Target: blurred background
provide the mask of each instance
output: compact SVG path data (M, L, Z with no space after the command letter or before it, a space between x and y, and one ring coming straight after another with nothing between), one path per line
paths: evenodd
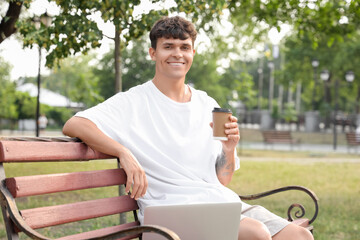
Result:
M358 11L359 1L242 1L154 1L96 2L84 3L70 0L61 2L40 0L30 1L1 1L0 76L0 128L3 134L8 134L5 130L35 131L35 136L40 134L35 120L43 114L48 118L47 130L59 130L67 119L77 111L93 106L120 91L125 91L152 78L155 70L148 56L148 31L159 16L180 14L196 24L199 34L196 44L197 55L187 78L188 83L214 97L222 107L230 107L238 118L241 128L257 130L288 130L297 132L329 134L322 143L332 144L334 150L345 141L345 132L354 132L360 124L359 106L360 92L359 61L360 56L359 27L360 15Z
M155 21L165 15L180 15L195 23L198 30L198 36L195 46L197 52L192 67L187 76L187 83L215 98L222 107L230 108L238 118L241 135L238 152L241 157L241 168L234 176L230 188L241 194L249 194L263 191L286 185L303 185L312 189L320 198L320 214L314 225L316 240L341 239L360 239L360 204L359 199L360 163L360 10L360 0L296 0L288 1L266 0L123 0L119 1L37 0L0 0L0 137L17 136L62 136L61 130L65 121L78 111L94 106L115 94L152 79L154 72L154 64L147 55L150 44L148 33ZM31 168L15 164L8 167L12 175L36 174L39 168L61 172L70 165L55 167L35 165ZM285 217L284 207L289 199L298 198L299 194L294 193L289 197L269 198L258 202ZM265 131L287 132L292 141L267 144L263 135ZM5 239L5 230L0 218L0 238ZM24 208L33 202L24 199L19 202ZM106 163L90 166L95 169L106 167ZM311 214L313 205L307 199ZM51 202L56 201L52 198L43 201Z

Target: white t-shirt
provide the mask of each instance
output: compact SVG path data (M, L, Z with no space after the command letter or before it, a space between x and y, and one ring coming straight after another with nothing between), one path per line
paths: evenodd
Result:
M137 200L140 207L139 220L143 221L143 211L146 206L210 202L235 202L240 200L237 194L222 185L217 178L215 166L216 159L222 150L222 142L212 139L212 130L209 124L212 120L212 109L218 106L215 100L210 97L204 92L191 88L192 94L191 101L186 103L175 102L159 91L151 80L126 92L119 93L100 104L87 110L77 113L76 116L87 118L96 124L100 130L129 149L137 159L145 171L148 182L148 188L145 196ZM239 159L237 158L236 170L239 168Z

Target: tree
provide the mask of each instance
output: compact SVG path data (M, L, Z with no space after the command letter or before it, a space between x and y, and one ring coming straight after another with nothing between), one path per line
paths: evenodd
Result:
M307 36L316 47L323 36L327 36L327 44L331 45L336 41L342 42L344 37L355 34L359 30L360 16L359 8L360 4L359 0L329 0L307 1L298 0L290 1L272 1L250 0L239 1L235 0L229 2L229 7L232 22L235 26L237 34L241 33L252 34L255 39L267 34L269 28L275 27L280 31L282 24L288 24L293 27L293 31L301 38Z
M90 55L71 56L62 61L61 62L59 67L54 68L48 76L41 76L42 80L42 87L65 96L71 100L71 101L84 103L86 107L90 107L95 105L104 100L104 98L100 96L98 87L97 87L99 80L95 74L93 73L91 65L96 61L95 55L89 54ZM28 78L24 78L24 82L28 82L36 84L37 79L33 76Z
M187 82L193 84L196 88L207 92L211 96L218 102L220 106L227 107L227 92L225 88L221 85L220 80L220 75L217 71L218 66L217 65L217 56L213 53L207 52L203 52L205 53L195 55L192 66L187 75Z
M122 75L123 81L123 90L125 91L134 86L138 85L147 81L151 79L154 75L154 65L148 55L148 49L150 44L144 37L132 41L122 52L122 57L123 59L121 68L124 70ZM114 51L113 49L108 53L104 55L104 56L94 68L94 73L99 80L98 85L100 93L105 99L110 97L116 93L116 92L113 86L113 81L115 73L114 66Z
M8 8L4 17L1 16L0 20L0 44L7 38L13 34L17 31L16 24L19 18L24 1L18 0L12 0L8 1ZM5 3L3 1L0 5L2 8L5 7ZM26 1L24 6L28 7L29 5L29 1Z
M173 7L168 10L150 10L149 12L135 16L133 13L136 7L140 4L140 0L106 1L85 1L63 0L56 2L61 9L61 14L54 17L53 26L46 28L43 26L38 32L26 19L18 24L22 35L24 36L24 46L32 46L35 42L48 51L46 66L52 67L62 59L72 54L81 53L85 54L92 48L100 47L100 42L104 35L102 31L98 27L93 16L99 14L104 22L113 22L115 31L114 37L110 37L115 41L115 52L114 56L115 66L115 91L121 91L121 54L122 50L131 40L139 38L152 27L153 23L163 15L168 15L168 11L184 12L190 15L193 20L203 27L208 20L218 18L226 4L225 0L210 1L182 0L176 0L177 7ZM151 1L153 3L158 1Z
M15 83L10 81L10 72L11 68L10 64L6 62L0 57L0 87L1 85L0 92L0 119L2 118L9 119L13 119L17 118L17 115L15 103L15 87L16 87Z

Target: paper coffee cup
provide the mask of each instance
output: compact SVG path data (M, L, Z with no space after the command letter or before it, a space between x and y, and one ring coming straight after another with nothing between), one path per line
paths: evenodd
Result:
M230 117L232 114L231 110L230 109L220 108L214 108L213 112L212 110L213 116L213 139L218 140L222 140L227 141L228 139L226 134L225 133L225 124L231 122Z

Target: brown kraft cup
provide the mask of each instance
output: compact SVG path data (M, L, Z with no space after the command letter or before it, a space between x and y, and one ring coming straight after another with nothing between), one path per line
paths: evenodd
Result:
M230 117L232 114L231 110L230 109L218 108L214 108L213 112L212 110L213 116L213 139L218 140L228 141L227 135L225 133L225 124L231 122Z

